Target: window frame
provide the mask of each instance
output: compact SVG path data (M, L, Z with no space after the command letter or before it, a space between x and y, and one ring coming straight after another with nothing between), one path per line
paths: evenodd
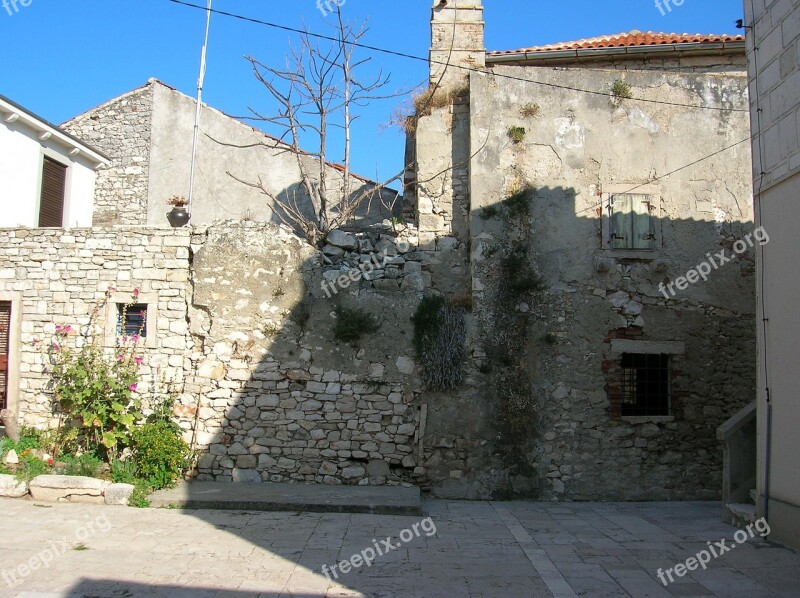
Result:
M601 195L602 208L601 213L601 231L602 249L611 257L653 260L659 255L659 251L663 247L662 228L662 197L659 189L656 185L632 183L624 184L604 185ZM647 196L650 201L650 230L653 236L650 248L620 248L614 247L613 230L614 214L612 202L613 198L620 195Z
M68 212L68 205L72 163L65 163L64 157L59 155L54 152L43 149L41 156L39 172L39 181L35 220L36 224L36 228L64 228L66 224ZM61 222L57 225L51 225L45 226L41 225L43 196L45 189L46 182L45 171L48 162L52 163L62 168L64 177L61 201Z
M667 353L631 353L627 352L622 355L620 367L621 381L620 391L621 409L621 417L668 417L673 416L671 375L672 371L672 356ZM664 395L643 391L642 387L647 382L665 387ZM649 411L665 411L660 404L658 408L648 405L643 405L649 397L660 403L666 401L665 412L652 413ZM656 381L648 375L642 376L642 370L658 371L664 379ZM640 364L625 365L626 358L631 358L631 361L644 361L644 365ZM654 367L647 363L650 360L657 360L663 362ZM629 405L632 412L624 412ZM632 397L633 401L625 400Z
M105 316L105 347L117 347L122 336L119 332L119 315L120 305L131 304L146 305L146 325L147 335L142 338L144 342L142 346L149 348L158 348L157 324L158 320L158 293L140 293L134 302L130 292L112 292L108 299Z

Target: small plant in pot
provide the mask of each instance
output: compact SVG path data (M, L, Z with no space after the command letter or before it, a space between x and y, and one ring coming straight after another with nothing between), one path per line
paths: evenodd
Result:
M174 195L167 200L167 204L172 206L172 210L165 215L172 227L181 227L187 225L191 217L187 209L188 200L182 196Z

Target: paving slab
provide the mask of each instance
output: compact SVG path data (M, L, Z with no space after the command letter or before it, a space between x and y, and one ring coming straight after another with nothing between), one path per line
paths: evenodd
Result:
M736 529L719 521L720 503L585 503L554 506L548 503L422 500L423 516L337 513L213 510L137 509L119 506L59 503L0 498L5 523L0 538L0 598L118 598L122 597L295 598L489 598L610 597L639 598L763 596L800 597L800 554L764 540L738 544L736 549L713 560L706 571L694 570L668 584L659 579L658 570L673 567L702 549L697 539L730 541ZM391 540L396 547L347 572L330 570L383 540ZM655 547L638 554L621 552L615 537L622 529L626 542ZM677 542L651 541L650 534L677 538ZM429 517L436 530L420 526ZM619 562L603 562L615 555Z
M150 496L151 506L165 508L230 510L249 511L292 511L326 513L359 513L393 515L422 515L420 490L416 487L388 486L339 486L312 484L220 482L183 482L174 488L158 491Z

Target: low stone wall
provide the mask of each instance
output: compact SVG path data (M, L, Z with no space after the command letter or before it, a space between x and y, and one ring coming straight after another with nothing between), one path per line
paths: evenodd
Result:
M18 345L19 391L16 407L22 423L41 427L54 423L49 383L47 349L57 326L73 326L75 344L91 325L112 353L116 338L116 302L135 301L146 304L154 325L141 346L142 358L140 391L147 405L153 397L177 396L175 413L187 439L201 454L194 474L203 479L231 480L312 481L331 483L398 483L412 480L417 463L419 380L415 377L410 317L431 279L423 271L412 230L399 239L392 231L333 235L323 254L306 245L288 230L270 224L228 223L206 228L168 229L129 227L83 230L0 230L0 290L18 298L11 308L21 313L22 329ZM382 328L353 345L336 340L332 332L339 306L370 313ZM97 312L94 307L106 299L111 303Z

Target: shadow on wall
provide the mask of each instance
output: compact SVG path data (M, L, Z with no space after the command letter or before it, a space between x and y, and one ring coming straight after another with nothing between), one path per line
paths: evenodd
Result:
M198 444L208 449L198 462L198 478L243 481L305 481L325 483L378 483L410 481L416 464L415 436L419 414L412 383L413 365L411 316L420 300L423 284L422 267L408 247L399 244L391 231L358 238L345 232L330 238L336 242L320 254L284 229L256 224L239 227L210 227L203 247L193 260L195 283L190 330L205 356L186 383L200 394ZM363 257L372 256L372 272L357 267ZM323 271L322 260L339 264Z
M380 278L362 279L329 295L320 288L324 276L318 253L272 226L212 227L194 259L195 293L191 316L192 334L205 357L186 386L200 389L200 436L208 448L198 468L200 478L339 483L393 483L426 479L440 496L578 498L584 495L646 499L719 493L719 454L714 429L753 395L752 358L752 311L735 312L738 303L751 308L752 259L748 253L714 271L719 290L699 282L669 301L658 299L658 283L684 274L710 251L733 250L733 239L747 235L749 224L654 219L662 234L658 252L667 269L655 267L658 258L612 257L601 249L602 235L597 214L575 216L574 193L564 189L538 189L526 195L527 211L514 202L499 204L489 217L473 214L473 234L480 239L472 249L475 285L465 386L451 393L422 392L413 361L410 317L429 283L423 275L441 255L398 251ZM366 546L350 546L342 528L343 518L377 536L393 535L416 520L407 518L346 515L273 514L269 529L253 524L253 514L193 511L192 515L296 565L315 582L326 583L321 566L348 557ZM608 366L613 335L627 340L684 342L686 352L673 356L674 416L670 421L627 421L614 414ZM353 344L335 340L336 306L377 316L381 328ZM74 592L100 594L130 590L130 584L111 580L84 581ZM378 571L366 568L340 579L348 588L374 590ZM136 593L179 591L174 587L139 584ZM387 565L406 569L404 551L395 551ZM302 547L288 537L295 532L314 536ZM427 428L421 429L420 408L428 405ZM424 478L413 478L418 466L425 467ZM526 391L530 403L514 403Z
M439 393L424 390L415 361L412 317L425 291L457 288L449 278L464 278L464 272L447 266L461 254L454 245L435 252L408 251L391 232L359 237L342 233L322 256L287 232L263 225L209 228L203 248L194 255L194 304L190 315L191 331L203 355L187 381L188 403L198 404L198 444L205 449L197 468L198 479L368 484L413 482L441 497L480 499L502 498L655 500L719 498L720 454L715 428L749 400L754 386L752 367L753 268L752 249L713 270L707 278L680 290L673 282L717 252L733 255L736 241L751 231L749 222L677 221L650 215L654 251L637 253L603 250L603 228L610 226L600 202L587 214L576 214L574 190L542 187L472 214L473 311L467 317L466 384L451 392ZM614 354L614 340L674 342L683 347L670 357L671 419L624 420L619 389L623 356ZM367 274L355 267L377 254L381 267ZM345 335L363 333L358 340L337 340L337 323Z

